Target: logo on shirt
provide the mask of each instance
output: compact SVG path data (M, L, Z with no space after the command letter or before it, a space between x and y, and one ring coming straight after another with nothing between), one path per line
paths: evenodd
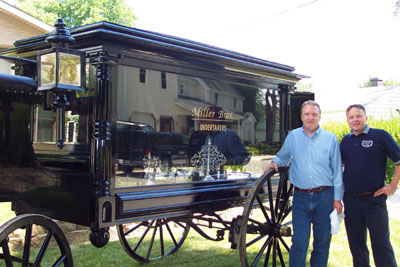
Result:
M362 146L366 148L371 147L372 147L373 143L373 140L363 140L362 142Z

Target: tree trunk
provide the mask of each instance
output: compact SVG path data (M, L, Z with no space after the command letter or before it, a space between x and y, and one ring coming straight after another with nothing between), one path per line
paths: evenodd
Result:
M267 90L265 94L266 104L266 138L265 140L266 144L272 145L275 129L276 121L277 101L277 96L273 90Z

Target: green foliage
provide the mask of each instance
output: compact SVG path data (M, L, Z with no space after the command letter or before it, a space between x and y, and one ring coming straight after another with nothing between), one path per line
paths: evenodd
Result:
M132 9L125 0L48 0L44 1L40 0L16 0L16 6L26 12L34 16L39 18L52 26L57 18L62 18L66 21L67 28L71 28L104 20L115 23L127 26L134 26L136 18L133 13Z
M223 167L225 168L224 169L228 171L229 169L229 171L238 172L245 172L246 170L245 166L243 165L227 165Z
M337 138L339 142L340 142L345 135L349 133L350 129L346 121L340 122L330 121L325 123L321 126L321 127L333 133Z
M314 92L314 85L311 83L306 82L302 81L301 81L296 84L296 92Z
M249 154L257 156L258 155L275 155L279 150L279 145L273 146L263 143L259 143L257 144L246 146L246 148Z
M243 104L243 112L252 112L258 122L261 119L265 118L265 106L263 103L263 99L264 97L262 92L259 88L241 86L237 86L238 91L245 97Z
M368 125L373 128L377 128L386 130L392 136L396 143L400 145L400 117L396 116L392 116L390 120L379 119L369 118ZM344 136L350 132L350 128L346 122L326 122L321 127L335 134L339 142L341 141ZM389 158L387 162L386 179L385 183L391 183L394 173L395 165Z
M389 79L382 82L382 84L386 86L397 85L399 85L400 83L398 80L393 79ZM371 81L372 77L370 75L367 81L363 81L359 86L361 88L371 87L372 86L372 82Z
M372 83L371 82L371 78L372 78L369 74L369 77L367 81L364 81L360 84L359 85L360 89L361 88L371 87Z
M16 216L14 212L11 209L11 202L0 202L0 225L3 223L8 222L6 221L10 220ZM1 260L0 262L1 264Z
M387 80L383 81L383 85L387 86L394 85L399 85L400 83L399 81L392 79Z

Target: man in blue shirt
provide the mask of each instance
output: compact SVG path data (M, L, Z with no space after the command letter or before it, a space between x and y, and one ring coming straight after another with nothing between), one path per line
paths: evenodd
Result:
M386 205L386 198L395 192L398 186L400 178L400 149L389 133L383 130L371 128L366 124L367 120L365 109L362 105L356 104L348 107L346 111L347 121L352 131L343 138L340 146L344 169L343 175L345 190L344 198L345 216L345 223L349 245L353 258L353 265L357 267L360 266L369 266L369 253L366 242L367 240L367 228L369 232L374 259L376 267L390 267L397 266L390 240L390 236L388 222L388 213ZM385 186L386 168L387 157L390 157L396 165L393 179L390 185Z
M292 244L289 255L289 267L305 266L310 235L311 223L313 227L314 241L310 262L310 266L327 266L331 237L330 214L335 208L338 214L342 212L342 202L343 192L341 159L338 141L333 134L318 127L321 116L321 111L318 103L314 101L307 101L302 104L301 111L301 119L303 123L303 127L295 129L289 133L282 147L267 169L273 168L277 171L280 166L291 166L289 177L291 182L295 187L292 210L293 229Z

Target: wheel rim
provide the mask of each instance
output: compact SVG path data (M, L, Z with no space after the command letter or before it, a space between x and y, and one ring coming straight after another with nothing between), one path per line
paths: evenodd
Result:
M152 260L156 260L169 255L177 251L181 247L189 232L190 226L185 223L180 222L167 219L155 219L157 220L152 220L129 224L118 225L117 229L119 238L122 245L126 252L134 259L141 262L147 262Z
M72 254L67 240L60 227L48 217L41 215L25 214L16 217L2 225L0 228L0 262L5 262L6 266L22 265L23 266L73 266ZM54 241L59 249L55 254L49 252ZM12 242L17 235L20 245L13 245L16 243Z
M293 191L293 187L288 181L287 172L281 172L279 176L274 175L275 171L269 171L258 179L248 196L243 213L240 228L239 249L240 259L243 266L286 266L285 259L288 258L289 247L284 237L291 236L291 218L287 218L291 211L291 198Z

